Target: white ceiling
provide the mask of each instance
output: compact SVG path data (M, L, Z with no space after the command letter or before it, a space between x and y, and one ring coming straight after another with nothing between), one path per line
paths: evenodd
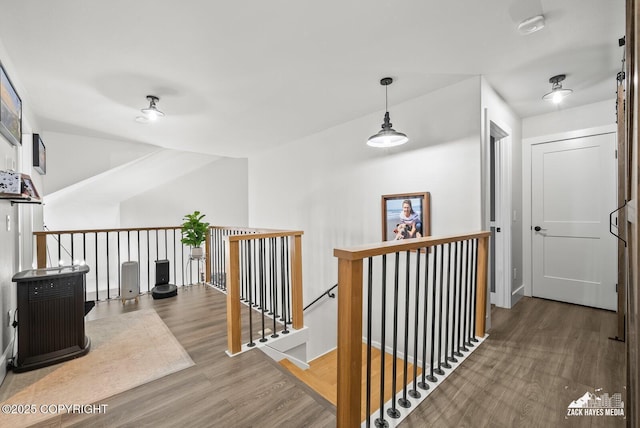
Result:
M242 156L309 135L371 113L384 111L384 89L378 84L381 77L390 76L396 80L389 88L390 112L396 104L475 75L483 75L521 118L554 111L556 107L540 99L550 89L549 76L566 73L565 87L575 90L562 109L613 98L623 52L617 40L624 35L624 0L349 0L335 1L252 0L225 2L206 0L115 0L99 2L80 0L0 0L0 40L9 56L12 73L18 74L23 96L45 136L48 131L154 144L161 147L226 156ZM160 96L159 108L167 115L155 124L140 124L135 121L149 94ZM540 32L521 37L515 29L520 20L542 12L546 18L546 27ZM363 133L363 139L378 131L379 121Z

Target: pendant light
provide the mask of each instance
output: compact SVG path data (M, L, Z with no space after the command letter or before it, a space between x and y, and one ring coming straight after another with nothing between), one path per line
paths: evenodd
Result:
M380 80L381 85L385 86L385 111L384 122L381 131L367 139L367 145L372 147L383 148L398 146L407 143L409 140L405 134L395 131L392 127L388 110L388 105L387 88L394 80L388 76Z
M146 97L149 102L149 107L141 109L141 112L145 114L145 115L149 120L153 121L160 117L164 116L163 112L157 109L156 104L160 100L157 96L149 95Z
M562 100L573 92L571 89L563 89L561 82L567 77L563 74L560 75L557 75L550 78L548 82L552 84L552 91L546 94L541 98L544 100L549 100L558 105Z

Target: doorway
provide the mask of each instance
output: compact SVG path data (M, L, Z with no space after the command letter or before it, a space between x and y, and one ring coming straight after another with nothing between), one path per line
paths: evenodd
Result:
M616 133L608 133L554 141L533 145L531 149L531 230L532 296L611 310L616 310L616 239L608 233L609 212L616 207L615 160Z
M510 279L511 263L511 225L510 208L511 204L510 191L510 140L509 133L502 127L490 120L486 163L487 167L487 208L486 217L488 221L488 228L491 233L491 238L489 242L489 261L488 278L491 304L501 307L511 308L511 283Z

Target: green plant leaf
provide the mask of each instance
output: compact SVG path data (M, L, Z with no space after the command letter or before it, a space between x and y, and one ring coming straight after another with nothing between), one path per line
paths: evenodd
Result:
M181 241L184 245L188 245L192 247L200 247L206 239L210 223L201 221L206 216L197 210L190 214L186 214L183 218L183 223L181 226L181 230L182 236Z

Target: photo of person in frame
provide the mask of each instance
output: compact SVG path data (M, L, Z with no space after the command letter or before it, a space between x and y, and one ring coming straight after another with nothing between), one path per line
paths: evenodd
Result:
M396 240L422 237L422 222L421 217L418 213L414 211L412 203L410 199L406 199L402 201L402 211L399 216L399 222L394 230Z
M384 240L388 241L415 238L425 236L423 230L423 199L421 196L407 195L384 196L383 210L384 226Z

